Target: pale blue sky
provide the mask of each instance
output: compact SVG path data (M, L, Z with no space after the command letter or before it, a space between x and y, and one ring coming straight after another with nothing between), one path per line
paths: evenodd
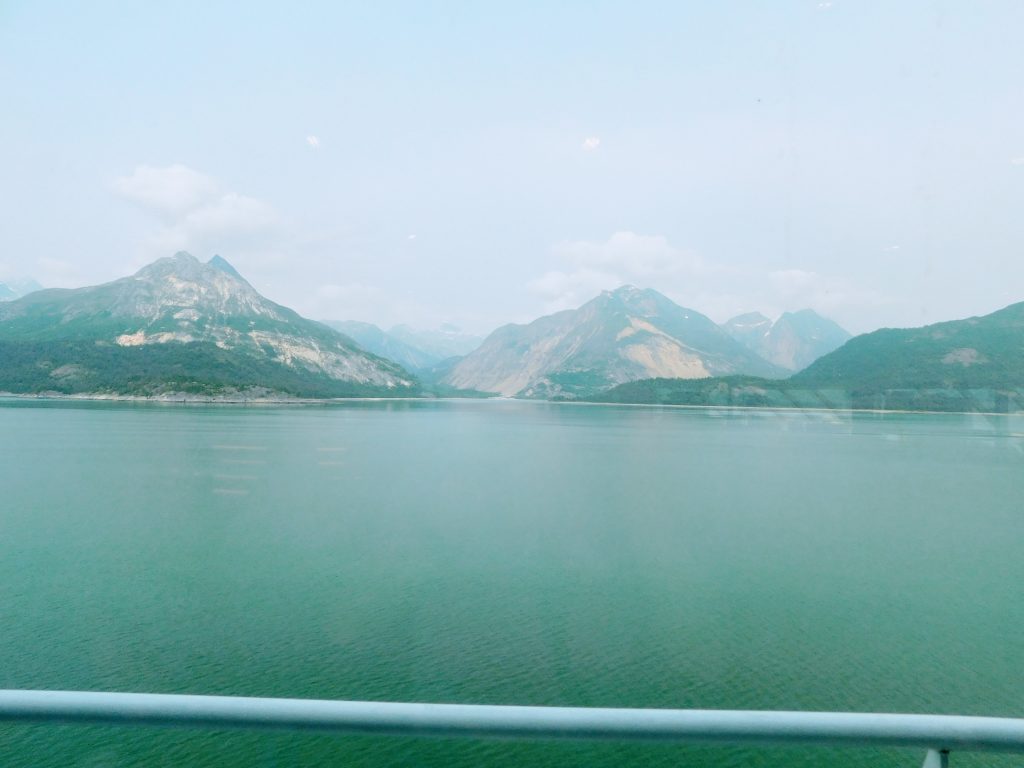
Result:
M1024 298L1024 3L846 0L773 2L471 3L172 4L0 2L0 207L0 278L29 274L47 285L80 285L112 279L182 247L205 259L219 251L268 296L313 317L433 326L447 320L478 332L582 301L622 281L652 287L720 321L742 310L776 313L812 305L855 331L983 313Z

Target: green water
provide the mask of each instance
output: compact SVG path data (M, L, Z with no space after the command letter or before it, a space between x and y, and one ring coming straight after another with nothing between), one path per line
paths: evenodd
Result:
M597 407L507 402L368 403L333 407L184 407L0 401L0 687L170 692L354 699L561 705L900 711L1024 716L1024 418L1003 416L826 414ZM0 765L391 766L917 766L923 755L907 750L760 750L639 745L439 740L67 726L0 726ZM1018 758L954 755L955 765L1014 765Z

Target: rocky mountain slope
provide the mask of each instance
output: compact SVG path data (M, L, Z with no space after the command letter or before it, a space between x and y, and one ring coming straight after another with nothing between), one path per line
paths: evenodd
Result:
M569 310L543 317L527 325L507 325L493 332L481 346L457 363L442 381L450 386L524 397L573 397L605 389L624 382L653 377L696 378L738 373L775 377L784 373L741 345L706 316L679 306L658 292L626 285L614 291L606 291L577 310Z
M50 383L56 391L86 391L99 380L114 388L158 390L170 386L228 388L266 387L311 396L350 394L399 394L417 391L417 381L399 365L367 352L344 335L263 297L220 256L204 263L182 252L152 263L131 276L90 288L43 290L0 306L0 339L8 359L18 358L27 366L19 385L43 390ZM5 371L0 388L12 389L12 370ZM37 367L46 377L32 376L32 355L39 355ZM130 367L121 372L96 369L115 364ZM147 369L131 370L132 359Z
M800 371L819 358L838 348L851 338L850 334L833 321L809 309L785 313L774 322L762 314L755 312L734 317L721 326L724 330L749 349L773 364L789 371Z

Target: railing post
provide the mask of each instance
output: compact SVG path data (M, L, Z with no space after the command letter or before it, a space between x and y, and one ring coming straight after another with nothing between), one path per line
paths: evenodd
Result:
M927 753L922 768L948 768L949 758L949 750L938 750L930 749Z

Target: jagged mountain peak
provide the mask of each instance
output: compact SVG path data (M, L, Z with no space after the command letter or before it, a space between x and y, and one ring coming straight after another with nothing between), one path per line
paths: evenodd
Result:
M105 297L110 313L116 316L136 316L152 319L172 315L179 321L195 322L205 318L240 317L286 319L288 311L261 295L225 260L216 257L205 264L184 250L172 256L161 258L142 268L130 277L79 291Z
M160 258L138 270L133 277L143 279L165 279L169 277L193 281L216 282L226 275L247 286L249 285L239 272L223 257L216 255L204 263L187 251L179 251L170 256Z

